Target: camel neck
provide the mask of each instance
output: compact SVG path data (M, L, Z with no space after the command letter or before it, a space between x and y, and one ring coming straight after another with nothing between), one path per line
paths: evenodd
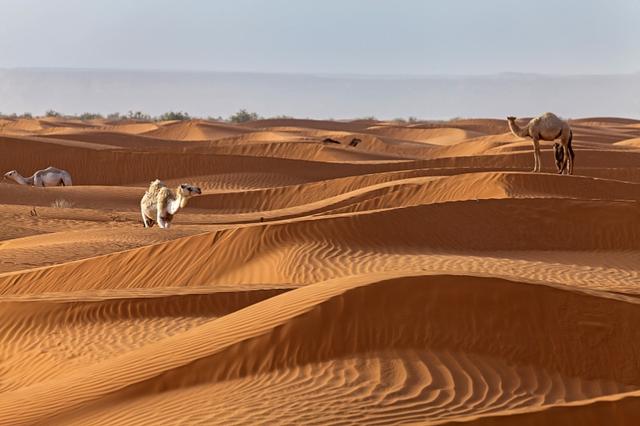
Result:
M178 194L174 199L169 202L167 207L168 211L170 214L174 214L180 209L185 207L187 202L187 199Z
M515 135L521 137L526 137L528 134L528 128L525 126L524 128L520 128L516 122L510 120L508 123L511 132Z
M12 177L18 184L24 185L28 185L33 183L33 178L25 178L21 175L18 173L16 173L16 175Z
M188 202L189 198L190 197L185 197L181 195L179 195L180 204L180 208L185 208Z

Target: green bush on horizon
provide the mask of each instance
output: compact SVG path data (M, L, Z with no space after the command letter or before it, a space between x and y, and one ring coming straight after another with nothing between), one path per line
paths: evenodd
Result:
M104 118L101 114L97 113L92 113L86 112L81 114L77 117L81 120L89 120L100 119Z
M190 115L186 112L178 111L176 112L172 111L168 111L170 112L166 112L161 115L157 117L157 120L162 121L183 120L187 120L191 119Z
M249 112L245 109L241 109L241 110L234 114L229 117L228 121L235 123L242 123L259 120L261 118L257 113L253 112Z

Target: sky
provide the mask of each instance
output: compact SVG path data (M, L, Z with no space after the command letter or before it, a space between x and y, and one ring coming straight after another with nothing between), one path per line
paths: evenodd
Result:
M378 75L477 75L507 72L557 74L615 74L640 72L640 1L636 0L323 0L179 0L0 0L0 68L23 68L27 67L219 71L239 71L243 72Z

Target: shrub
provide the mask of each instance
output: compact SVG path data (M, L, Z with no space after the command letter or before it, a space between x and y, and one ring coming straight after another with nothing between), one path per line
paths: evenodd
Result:
M56 208L72 208L75 204L65 199L56 199L52 204L51 202L51 207Z
M253 112L249 112L245 109L241 109L241 110L229 117L229 121L235 123L241 123L259 120L260 118L257 113Z
M136 112L130 110L127 115L127 118L137 120L151 120L151 116L140 111L136 111Z
M185 112L180 111L176 112L170 111L171 112L166 112L158 117L156 118L161 121L180 120L187 120L191 118L189 114Z
M79 119L84 120L102 119L104 117L100 114L98 113L94 113L84 112L86 113L82 113L79 117Z

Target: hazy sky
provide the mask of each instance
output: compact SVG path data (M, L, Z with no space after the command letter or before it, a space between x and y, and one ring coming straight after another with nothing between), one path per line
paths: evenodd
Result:
M560 74L626 73L640 71L640 0L632 0L246 0L208 1L202 0L0 0L0 68L25 67L48 67L183 70L217 70L263 72L345 73L354 74L483 74L509 71Z

